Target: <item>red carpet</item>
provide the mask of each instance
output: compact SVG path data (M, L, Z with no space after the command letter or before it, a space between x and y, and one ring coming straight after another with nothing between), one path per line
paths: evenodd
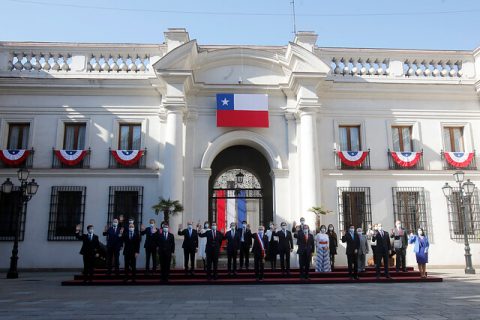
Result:
M334 272L322 273L310 272L310 280L304 280L299 278L299 269L292 269L290 276L283 276L279 270L273 271L269 269L265 269L264 280L260 281L256 281L253 270L247 271L243 270L237 272L237 276L228 276L227 270L219 270L219 276L218 280L207 280L206 273L202 270L195 270L195 276L185 275L183 269L176 269L172 270L168 282L161 282L159 272L152 275L145 275L143 270L138 270L137 275L136 282L128 281L126 284L122 273L118 276L106 274L105 270L96 270L92 283L84 283L84 279L83 275L75 275L73 280L62 281L62 286L91 285L211 285L236 285L259 284L323 284L346 283L391 283L414 282L442 282L444 279L437 277L429 277L425 279L420 278L420 274L409 267L408 272L402 272L396 273L394 267L390 272L391 280L382 276L377 280L374 268L367 268L366 272L359 274L359 280L351 280L348 276L347 268L339 267Z

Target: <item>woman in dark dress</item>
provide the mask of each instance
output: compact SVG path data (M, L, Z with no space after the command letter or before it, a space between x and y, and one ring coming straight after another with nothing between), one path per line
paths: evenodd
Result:
M327 235L329 236L329 244L330 260L331 268L332 272L334 268L335 258L336 253L337 255L338 239L337 235L334 230L334 226L331 224L329 224L328 227Z

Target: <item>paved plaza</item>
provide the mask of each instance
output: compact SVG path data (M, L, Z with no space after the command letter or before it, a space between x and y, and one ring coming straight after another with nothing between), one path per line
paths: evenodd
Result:
M0 279L0 320L19 319L172 319L297 319L386 319L390 320L411 319L480 319L480 275L465 276L462 270L430 270L429 274L444 277L444 283L372 284L296 285L196 286L192 287L172 286L61 287L60 281L71 278L74 272L23 272L20 279L14 280Z

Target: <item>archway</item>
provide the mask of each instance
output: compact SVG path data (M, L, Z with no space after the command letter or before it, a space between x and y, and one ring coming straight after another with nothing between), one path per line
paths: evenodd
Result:
M224 223L220 228L227 227L229 222L233 221L237 222L245 217L251 228L255 228L260 224L264 225L273 219L273 188L271 174L271 168L267 160L264 155L254 148L244 145L235 145L227 148L220 152L214 159L211 166L211 175L209 181L209 220ZM241 184L236 179L236 175L241 172L244 176L244 180Z

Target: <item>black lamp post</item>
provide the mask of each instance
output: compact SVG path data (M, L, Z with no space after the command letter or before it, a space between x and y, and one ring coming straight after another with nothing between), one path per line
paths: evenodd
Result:
M466 263L465 274L475 274L475 269L473 268L468 237L467 232L467 226L468 218L470 215L470 199L474 192L475 188L475 184L468 179L464 183L464 172L458 170L454 175L455 181L458 183L460 194L461 209L463 214L463 224L465 259ZM453 191L451 186L447 183L441 188L447 200L453 204L455 200L452 197Z
M6 277L9 279L14 279L18 278L18 271L17 267L18 255L18 243L20 235L21 223L21 217L24 210L28 201L35 195L37 191L39 186L33 178L29 183L28 181L29 171L25 168L20 168L17 172L17 176L20 183L19 192L20 190L20 198L18 202L18 208L16 216L16 228L14 236L14 242L10 264L10 267ZM1 185L3 193L10 194L13 190L14 185L8 177L5 182Z

